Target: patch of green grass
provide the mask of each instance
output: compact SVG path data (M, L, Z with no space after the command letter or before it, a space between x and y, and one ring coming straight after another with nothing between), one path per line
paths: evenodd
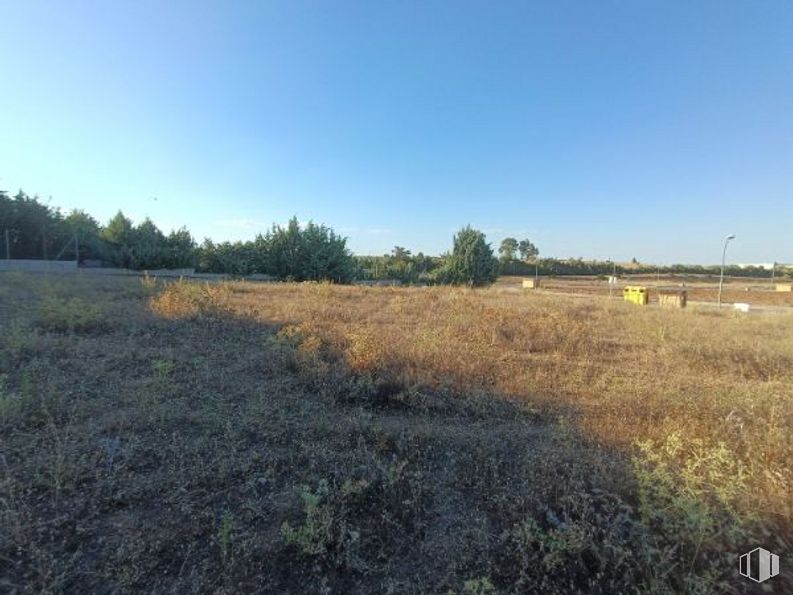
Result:
M321 480L315 491L306 486L303 487L300 494L303 502L303 511L305 516L302 522L294 528L287 520L282 525L281 532L287 544L295 546L304 554L311 556L318 556L325 555L332 546L334 537L332 529L334 521L331 509L327 504L329 490L327 480Z
M4 424L13 419L24 409L24 401L20 396L10 391L7 387L7 375L0 375L0 421Z
M219 545L221 558L225 566L230 561L232 553L233 541L233 529L234 521L233 514L227 510L222 513L217 534L217 540Z
M160 379L166 379L170 377L174 371L176 366L174 362L166 359L157 359L152 362L152 369L154 372L156 377Z
M490 595L497 592L495 587L487 577L479 577L481 578L470 579L464 582L463 592L468 595Z
M39 327L48 332L69 333L91 333L103 331L108 326L102 307L95 303L91 303L77 297L63 298L53 294L44 296L39 305L37 323Z
M747 513L740 500L747 494L748 474L741 461L736 459L724 443L709 444L699 438L685 443L679 433L671 433L664 442L643 441L638 443L639 452L633 459L634 473L638 483L639 513L643 524L651 530L655 543L676 543L681 567L679 572L684 575L687 588L697 591L717 581L720 574L718 567L730 563L730 552L739 551L744 544L751 542L751 528L758 520L758 516ZM704 569L698 564L700 556L709 557L709 563Z

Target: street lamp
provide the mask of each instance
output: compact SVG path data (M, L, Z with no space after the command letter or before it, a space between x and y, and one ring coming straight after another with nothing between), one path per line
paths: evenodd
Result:
M718 307L721 308L722 301L723 283L724 272L725 264L726 252L729 241L735 239L735 234L731 234L725 237L724 243L722 259L720 274L719 289L718 296Z

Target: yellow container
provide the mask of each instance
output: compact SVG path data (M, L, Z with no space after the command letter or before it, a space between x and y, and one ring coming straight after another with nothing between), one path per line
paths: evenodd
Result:
M532 278L530 279L524 279L522 282L522 287L526 289L537 289L540 287L540 283L539 279Z
M685 308L687 303L687 291L683 289L675 289L668 288L664 289L659 289L658 292L659 305L663 308Z
M640 305L648 305L648 292L646 287L640 286L626 286L623 290L623 297L626 302L634 303Z

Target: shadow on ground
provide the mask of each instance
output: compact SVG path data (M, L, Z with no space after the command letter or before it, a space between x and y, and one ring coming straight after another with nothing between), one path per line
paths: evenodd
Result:
M2 428L0 470L0 587L11 592L145 592L412 593L740 591L743 587L731 562L733 542L718 552L710 542L674 544L675 528L647 515L638 495L642 481L627 455L586 443L558 411L537 411L495 395L449 393L380 382L376 377L352 374L342 360L306 358L296 340L279 336L278 320L265 325L218 307L199 307L188 316L165 319L149 310L149 299L156 290L126 279L95 287L25 277L0 292L3 329L0 398Z

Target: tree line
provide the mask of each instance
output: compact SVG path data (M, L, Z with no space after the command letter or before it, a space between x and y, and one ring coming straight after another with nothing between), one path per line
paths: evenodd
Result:
M328 280L346 284L357 278L375 278L384 275L406 282L454 283L478 286L493 282L498 274L498 263L482 233L467 227L455 236L452 251L440 257L412 256L408 250L398 246L384 264L367 257L355 258L347 247L345 238L337 234L329 227L311 222L303 226L293 217L286 226L273 225L271 229L250 241L216 242L206 238L199 246L185 227L164 234L148 217L136 225L120 211L103 225L84 211L74 210L67 214L20 190L14 197L0 191L0 231L4 257L18 259L78 259L83 263L94 261L98 264L140 270L167 268L195 268L200 272L227 274L237 276L260 274L283 280Z
M12 197L0 192L0 246L4 258L28 259L72 259L79 258L81 262L96 260L115 266L135 269L178 268L192 266L195 243L189 232L184 227L165 236L149 218L136 225L120 212L103 226L89 214L81 210L74 210L64 215L60 209L43 203L38 197L19 192Z
M257 235L253 241L215 243L207 238L195 251L196 269L202 272L221 273L238 276L262 274L285 280L303 281L310 280L328 280L340 283L349 283L356 277L356 265L351 253L346 246L346 238L340 236L328 227L311 222L301 227L296 218L292 218L285 227L274 225L267 233Z
M500 244L497 259L483 233L467 226L454 235L452 250L439 256L413 254L405 247L395 246L391 253L381 256L353 256L342 237L326 226L312 223L300 225L295 217L284 226L274 225L271 229L249 241L217 242L207 239L198 245L186 227L163 233L149 218L136 225L120 211L104 225L83 210L73 210L67 214L20 190L14 197L0 191L0 254L5 258L79 259L82 263L93 261L105 265L140 270L167 268L194 268L198 271L241 276L260 274L283 280L329 280L345 284L354 280L389 280L407 283L485 285L494 281L498 275L603 275L633 273L719 274L719 266L679 265L659 267L634 264L629 268L607 261L588 261L577 259L540 258L538 248L528 239L505 238ZM740 267L733 265L724 270L729 276L768 277L770 272L760 267Z
M264 234L259 234L253 241L215 243L207 239L199 246L185 227L165 234L148 218L136 225L120 211L104 225L83 211L74 210L65 215L58 209L20 191L12 197L0 192L0 240L4 257L21 259L78 258L82 262L93 260L105 265L140 270L168 268L195 268L200 271L235 275L264 274L280 279L305 280L329 280L348 283L355 277L356 267L345 239L326 226L310 223L301 227L294 218L284 227L276 225Z

